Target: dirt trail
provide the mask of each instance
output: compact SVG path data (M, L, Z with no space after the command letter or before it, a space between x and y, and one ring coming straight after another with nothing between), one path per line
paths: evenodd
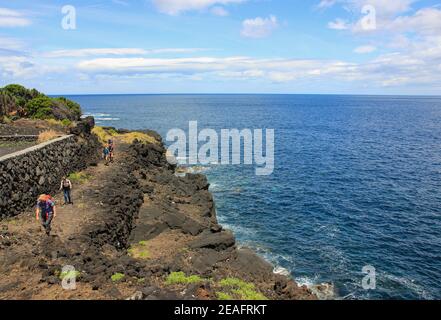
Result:
M52 223L52 229L50 237L46 236L40 222L35 220L35 208L31 208L17 216L0 221L0 275L0 299L9 298L28 299L32 298L42 299L54 297L63 298L81 297L81 290L73 294L47 291L43 294L35 295L43 288L40 275L32 272L33 266L26 265L23 261L27 259L30 261L39 259L40 251L47 243L62 244L67 245L72 238L80 233L83 228L89 225L106 208L98 196L108 182L107 176L125 162L124 150L129 146L117 140L115 142L117 147L115 151L116 160L107 166L101 161L98 165L89 167L81 172L82 180L78 181L72 181L73 186L72 195L73 205L64 205L64 199L62 190L54 195L57 210L57 214ZM97 298L95 291L92 298Z
M107 167L104 163L100 163L95 167L90 167L82 172L87 175L85 181L78 183L73 182L72 195L73 205L64 205L64 199L63 194L61 191L54 197L57 205L57 216L54 220L52 226L52 234L58 236L63 241L67 239L74 234L77 234L83 226L87 224L92 219L97 208L104 206L101 202L94 201L92 195L102 190L106 182L105 177L110 171L115 169L115 164L111 164Z
M120 163L124 162L124 154L118 154L118 150L114 151L120 158L107 166L102 160L97 166L89 167L81 172L83 178L79 181L72 181L73 186L72 195L73 205L64 205L63 191L60 191L53 196L56 203L57 216L53 219L51 236L56 237L63 242L69 239L70 236L79 232L83 226L87 224L93 217L98 208L103 207L102 203L95 201L93 195L100 192L106 183L106 176L110 171L115 169ZM25 230L33 230L41 224L35 220L35 208L29 208L28 211L16 217L0 222L0 225L8 224L9 227L12 221L12 230L18 232L22 229ZM41 237L45 236L42 228ZM116 145L120 145L117 140Z

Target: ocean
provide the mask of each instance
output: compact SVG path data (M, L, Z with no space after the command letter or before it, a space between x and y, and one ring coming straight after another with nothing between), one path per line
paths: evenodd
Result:
M199 128L226 129L275 129L275 170L271 176L256 176L254 166L238 165L212 165L201 170L208 176L215 199L220 223L234 231L240 245L249 246L277 266L277 270L288 272L301 284L333 283L338 299L441 299L441 97L302 95L78 95L69 97L82 105L84 113L95 116L98 125L132 129L154 129L164 136L172 128L188 129L189 121L197 120ZM376 289L366 291L361 283L366 274L361 271L365 266L374 266L376 274Z

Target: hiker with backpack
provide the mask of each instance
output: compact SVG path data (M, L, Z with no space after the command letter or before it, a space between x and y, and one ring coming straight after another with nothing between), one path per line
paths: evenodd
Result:
M63 177L60 187L60 192L62 189L64 196L64 205L68 204L72 204L73 206L73 203L71 195L72 184L70 180L66 177Z
M105 165L108 166L109 164L109 158L110 154L109 147L107 146L105 146L103 150L103 157L105 161Z
M55 203L53 199L49 194L43 194L38 197L36 209L36 219L41 221L41 223L44 228L47 235L50 235L51 228L51 224L54 217L56 217L56 210Z
M109 139L108 141L109 157L110 162L113 162L114 158L114 143L112 139Z

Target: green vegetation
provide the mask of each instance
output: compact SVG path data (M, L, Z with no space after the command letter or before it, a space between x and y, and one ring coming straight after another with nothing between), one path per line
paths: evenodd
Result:
M99 140L103 145L107 144L108 140L114 137L118 137L122 142L129 144L133 143L136 140L142 143L150 144L158 144L158 141L152 136L146 133L142 132L132 132L121 134L118 133L115 129L111 128L106 128L95 126L92 131L99 139Z
M60 120L51 119L47 119L46 121L49 125L54 126L68 127L72 125L72 121L68 119L64 119L60 121Z
M63 119L61 122L62 126L69 127L67 126L71 126L72 122L71 120L67 119Z
M47 119L54 118L53 115L53 102L51 98L45 96L41 96L33 99L29 101L25 104L25 110L28 116L35 119Z
M59 272L60 271L56 272L56 275L58 275L59 279L62 280L66 277L73 278L75 278L74 277L78 279L81 275L81 272L77 271L69 271Z
M117 134L115 130L112 129L108 130L104 129L104 128L99 126L95 126L92 130L92 134L93 133L97 136L99 140L103 145L107 143L109 139L110 139Z
M125 278L125 275L121 273L116 273L111 276L111 280L114 282L118 282Z
M129 144L133 143L136 140L142 143L149 144L157 144L158 142L155 138L145 133L141 132L131 132L125 134L119 135L122 141Z
M232 293L242 300L268 300L264 295L256 291L254 284L245 282L245 281L235 278L227 278L220 281L218 284L224 288L230 289Z
M140 241L138 244L131 246L128 250L129 255L137 259L146 259L150 258L150 254L147 247L148 246L148 242L146 241Z
M220 300L234 300L234 298L229 294L222 292L217 292L216 295L219 301Z
M76 173L71 173L68 177L69 181L70 179L72 183L77 183L81 184L85 183L89 180L90 180L92 176L91 175L84 172L74 172Z
M7 116L4 116L0 117L0 123L10 124L12 121L13 120L9 117Z
M202 282L203 280L202 278L196 275L192 275L187 277L184 272L173 272L167 277L166 282L167 285L182 284L190 284Z
M204 282L210 282L213 288L217 289L216 292L216 297L220 300L269 300L264 295L256 290L255 285L236 278L227 278L215 283L212 279L205 279L195 275L186 276L185 272L172 272L167 278L165 282L166 285L185 285Z
M167 278L165 282L166 285L185 285L204 282L210 282L213 288L217 289L216 295L219 300L269 300L263 294L257 291L254 284L246 282L237 278L226 278L218 282L209 279L205 279L195 275L186 276L185 272L172 272Z
M118 133L115 129L111 128L110 127L107 131L111 136L115 136L119 134Z
M71 121L80 119L81 114L81 109L80 105L70 100L63 97L52 98L45 95L34 89L29 89L17 84L10 84L0 89L0 116L9 115L15 115L19 117L38 119L46 119L67 120Z

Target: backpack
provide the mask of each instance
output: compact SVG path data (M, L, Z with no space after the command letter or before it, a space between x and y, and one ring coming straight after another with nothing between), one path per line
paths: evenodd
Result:
M51 211L54 204L52 197L50 195L46 195L44 194L39 196L37 204L41 210L45 213Z
M38 201L42 202L46 202L53 199L52 198L50 195L43 194L38 197Z

